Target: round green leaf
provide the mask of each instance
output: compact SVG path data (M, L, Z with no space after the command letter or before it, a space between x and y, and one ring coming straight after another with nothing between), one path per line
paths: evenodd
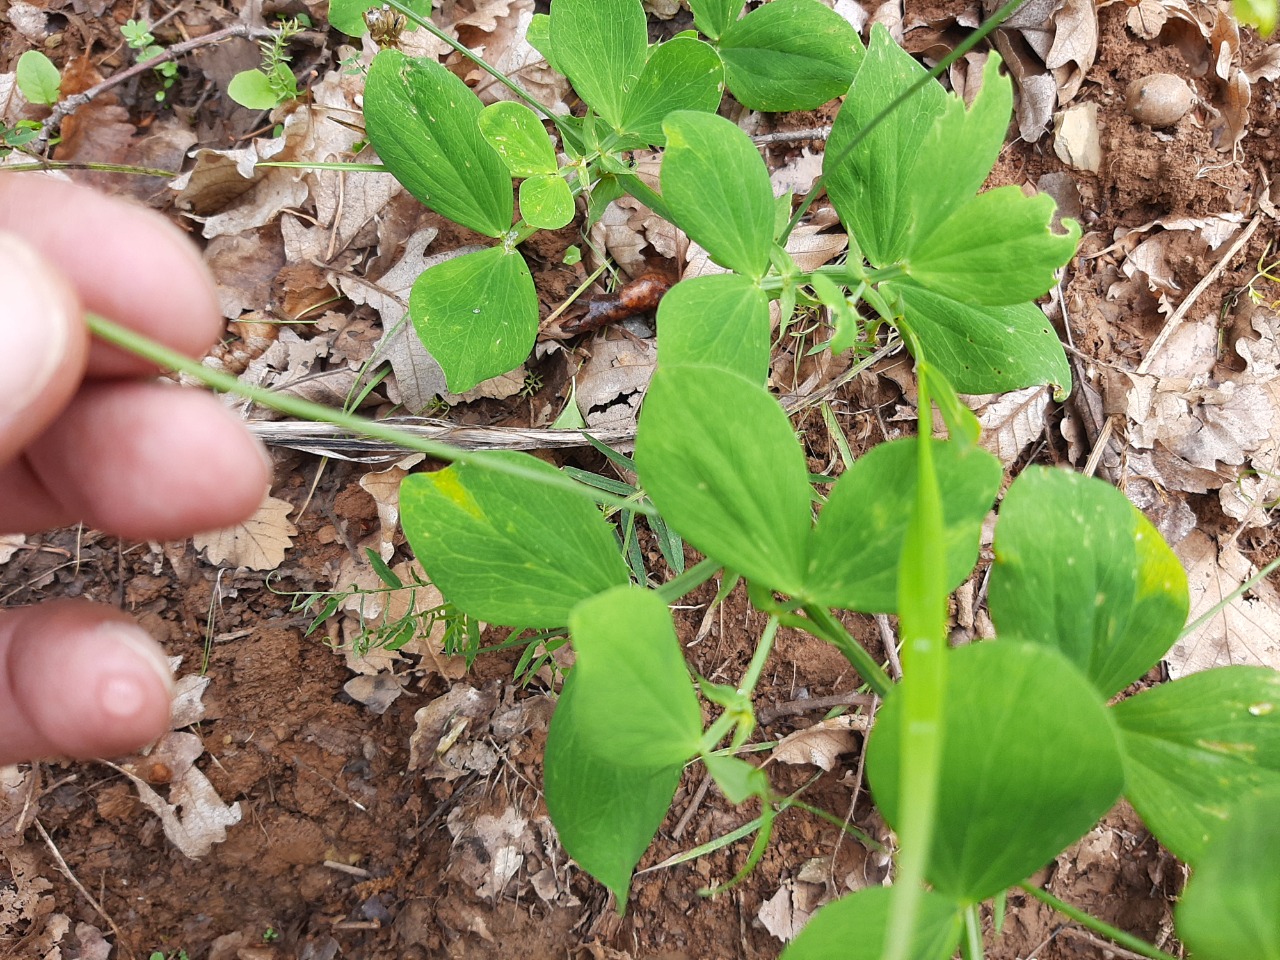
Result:
M555 174L558 168L555 150L551 140L539 117L526 105L512 101L498 101L484 108L477 117L481 134L502 159L513 177L529 177L541 174Z
M766 167L750 138L732 122L713 114L684 111L669 115L663 123L668 145L662 161L660 176L663 197L676 223L719 264L755 280L767 273L773 234L774 208L772 188Z
M720 38L719 50L725 62L729 88L738 101L751 109L774 112L813 109L847 92L864 52L856 31L842 16L815 0L773 0L728 26Z
M1182 860L1197 865L1211 848L1211 837L1223 824L1234 799L1261 789L1280 790L1280 672L1259 667L1233 666L1204 671L1142 692L1120 703L1112 710L1120 730L1126 769L1126 795L1160 841Z
M1176 929L1195 960L1280 960L1280 790L1248 794L1230 807L1195 868L1175 911Z
M531 226L543 229L558 229L571 222L576 212L572 192L566 181L555 172L529 177L522 182L519 189L521 217Z
M440 64L428 59L411 59L394 50L382 50L374 59L365 88L365 120L367 133L381 160L401 184L423 203L450 219L490 237L502 238L511 227L514 205L511 177L503 161L481 135L477 120L483 105L465 83Z
M683 764L677 763L646 768L609 762L594 749L596 727L579 708L578 690L581 680L576 669L569 672L552 717L543 758L545 802L563 848L575 862L614 893L620 908L626 903L633 870L652 841L669 808L682 775Z
M1015 185L984 192L966 201L930 235L912 246L908 254L908 275L923 286L960 301L982 305L1012 305L1036 299L1056 283L1056 271L1072 258L1080 237L1080 227L1074 220L1065 220L1066 233L1054 233L1050 225L1056 208L1053 199L1045 193L1029 198Z
M640 417L635 456L642 484L669 524L700 551L767 588L797 596L803 588L810 520L808 472L805 457L784 411L762 386L731 372L703 366L659 367L652 380Z
M721 35L735 20L743 8L745 0L690 0L689 6L693 14L696 28L705 35L713 39L718 39Z
M668 291L660 302L657 317L661 333L659 340L659 362L665 366L682 365L712 366L735 372L758 384L763 384L767 375L770 356L769 299L756 283L740 273L704 275L683 280Z
M26 100L34 104L49 105L56 103L60 94L61 77L57 68L45 54L36 50L27 50L18 59L15 72L15 79L19 89Z
M1012 306L974 306L909 282L882 283L881 291L901 301L905 322L921 339L925 356L959 392L973 394L1005 392L1032 385L1053 384L1056 394L1065 395L1072 378L1064 350L1051 324L1035 304L1025 303Z
M611 526L591 502L579 496L467 463L437 471L410 475L401 484L400 503L403 529L428 577L455 606L477 619L510 626L559 627L568 623L571 609L582 600L629 581L629 573L617 547ZM523 461L530 469L550 475L558 474L554 467L528 454L503 451L482 456Z
M587 749L609 762L623 766L653 767L669 764L682 764L698 753L702 731L701 715L693 685L667 606L655 592L629 584L585 599L574 608L569 617L570 638L577 656L573 670L579 674L575 711L593 734Z
M780 960L880 960L888 942L892 889L884 887L868 887L823 906L806 925L797 938L783 951ZM922 895L916 924L912 932L912 943L907 955L911 960L945 960L953 955L961 934L961 920L957 904L932 891L925 891Z
M807 591L823 605L870 612L897 613L899 562L916 496L918 440L911 438L876 445L853 464L835 483L814 532ZM999 460L978 447L935 441L933 445L944 519L943 541L937 551L945 558L946 590L952 590L969 576L977 559L982 523L989 512L1000 486L1002 472Z
M1186 621L1189 605L1187 583L1180 562L1146 518L1116 489L1102 481L1061 470L1030 467L1013 483L1002 502L994 543L996 561L991 572L989 603L993 621L1001 637L1023 639L1057 648L1092 681L1104 697L1110 697L1144 674L1173 644Z
M717 52L705 42L689 37L676 37L653 50L639 79L626 95L620 127L624 134L622 148L666 143L663 126L663 119L679 109L713 113L719 105L723 94L723 65Z
M979 902L1028 877L1085 833L1119 796L1124 778L1115 729L1101 696L1062 655L1044 646L999 640L949 650L937 803L927 877L934 889L961 902ZM894 690L880 712L868 747L867 771L878 805L891 825L897 822L900 798L902 699Z
M258 69L237 72L232 78L228 86L228 96L238 104L252 110L271 110L279 104L279 97L273 88L269 77Z
M423 272L415 282L410 295L410 315L419 338L443 368L449 391L463 393L484 380L512 370L527 358L536 338L539 311L536 290L526 262L518 252L493 247L442 262Z

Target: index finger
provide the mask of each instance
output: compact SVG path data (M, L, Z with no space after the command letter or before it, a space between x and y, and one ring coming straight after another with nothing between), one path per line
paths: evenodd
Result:
M216 341L223 328L214 285L195 247L181 231L158 213L84 187L38 175L0 173L0 229L19 234L57 267L77 291L85 308L129 327L186 354L199 357ZM155 372L147 362L97 341L91 347L88 370L89 377L137 376Z

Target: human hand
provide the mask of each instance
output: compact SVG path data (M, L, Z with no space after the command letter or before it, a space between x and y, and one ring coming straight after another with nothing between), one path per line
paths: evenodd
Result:
M195 250L180 231L156 214L69 184L35 176L0 173L0 532L29 532L79 522L130 539L169 540L234 523L254 512L271 476L265 452L213 395L157 383L146 363L88 337L81 312L94 311L193 356L199 356L221 335L221 319L211 282ZM162 650L128 615L89 601L58 601L0 613L0 765L54 754L81 757L118 755L146 743L167 730L172 681Z

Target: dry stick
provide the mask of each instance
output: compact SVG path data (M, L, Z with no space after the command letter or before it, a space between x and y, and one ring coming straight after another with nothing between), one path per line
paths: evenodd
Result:
M1260 211L1204 278L1198 283L1170 317L1137 369L1137 374L1146 374L1157 354L1180 326L1189 310L1203 293L1211 285L1245 245L1259 226L1265 214Z
M59 869L75 888L79 891L94 910L108 926L116 938L118 947L125 950L125 940L119 928L97 900L93 897L79 881L71 870L41 823L38 819L33 820L33 824L51 852Z
M782 702L760 710L757 714L758 723L762 726L766 726L784 717L819 711L826 711L839 706L852 706L869 707L875 704L877 697L872 693L846 692L823 697L805 698Z
M276 36L277 31L264 27L255 27L244 24L238 24L167 47L157 56L145 61L139 62L107 78L85 91L69 96L55 105L41 127L37 142L42 148L65 117L111 88L197 49L232 38L256 39ZM306 39L316 43L324 42L320 33L298 33L294 39Z

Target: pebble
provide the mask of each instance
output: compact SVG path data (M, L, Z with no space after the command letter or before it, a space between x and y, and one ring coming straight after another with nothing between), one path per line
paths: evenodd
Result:
M1156 73L1135 80L1129 84L1126 93L1126 110L1136 120L1155 128L1168 127L1177 123L1194 105L1196 98L1189 85L1182 78L1172 74Z

